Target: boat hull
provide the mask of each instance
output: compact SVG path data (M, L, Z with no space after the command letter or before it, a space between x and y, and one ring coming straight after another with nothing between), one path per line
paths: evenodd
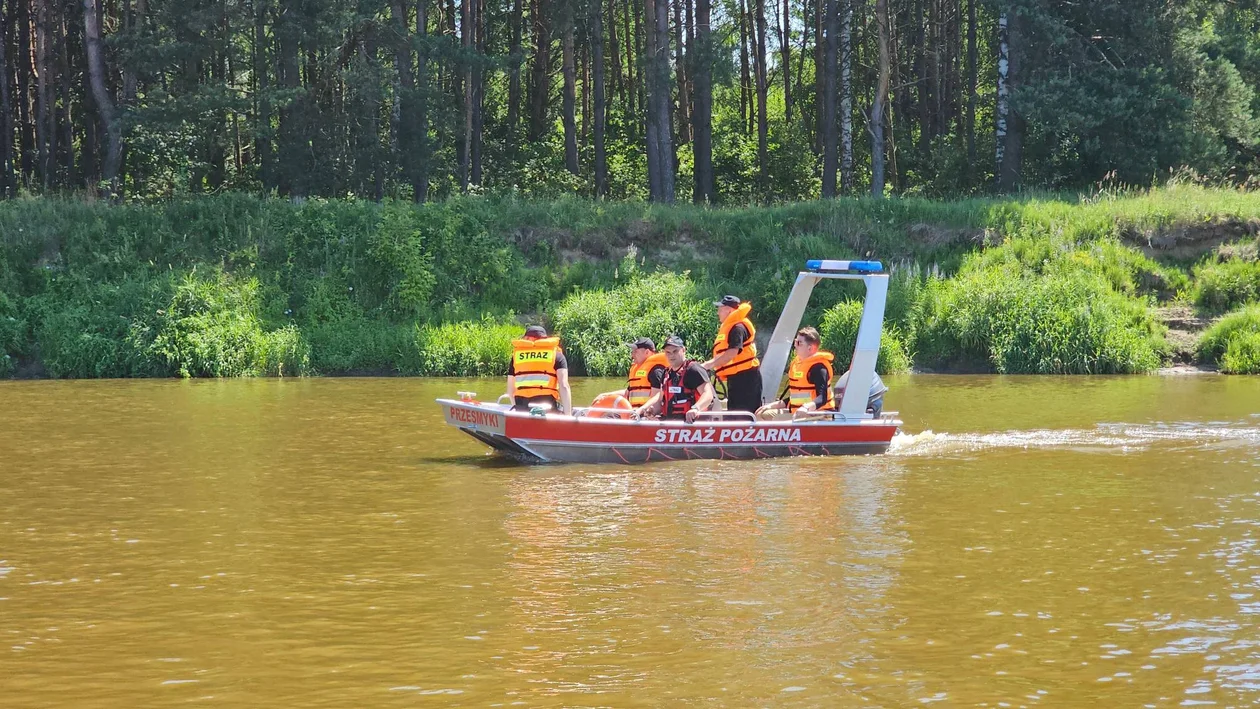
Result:
M651 420L635 421L594 417L540 416L507 410L504 406L439 399L447 423L456 427L500 453L524 462L614 463L621 464L698 459L745 460L778 457L885 453L901 421L891 419L759 422L744 421L708 421L693 423Z

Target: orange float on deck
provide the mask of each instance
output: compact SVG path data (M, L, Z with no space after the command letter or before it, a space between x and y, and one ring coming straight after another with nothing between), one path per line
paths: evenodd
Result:
M630 419L633 407L627 398L617 394L602 394L593 401L586 415L592 417ZM609 411L611 409L617 411Z

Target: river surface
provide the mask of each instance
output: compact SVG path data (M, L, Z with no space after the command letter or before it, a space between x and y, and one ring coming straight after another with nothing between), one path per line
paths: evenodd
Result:
M444 426L434 398L462 389L496 391L499 381L393 379L0 382L0 707L163 707L189 703L234 707L590 706L1072 706L1245 706L1260 700L1260 377L1018 378L920 375L892 379L886 408L901 410L905 429L887 456L745 462L692 461L641 466L515 466L487 458L481 444ZM577 381L574 400L586 401L611 382Z

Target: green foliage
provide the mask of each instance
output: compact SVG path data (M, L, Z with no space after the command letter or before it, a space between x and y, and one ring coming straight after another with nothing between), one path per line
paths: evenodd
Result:
M1194 270L1194 286L1192 297L1195 304L1208 313L1221 313L1251 302L1260 301L1260 262L1248 261L1234 258L1221 262L1209 262L1198 265Z
M161 376L169 372L152 357L150 350L160 306L169 290L169 280L165 278L129 278L117 283L93 283L71 277L53 280L48 291L26 301L25 309L34 334L34 350L48 375L57 378L97 378Z
M16 370L17 358L21 355L23 347L26 341L26 322L20 318L16 305L0 290L0 378L8 377Z
M1260 304L1253 304L1229 313L1216 322L1201 336L1197 348L1200 362L1220 365L1221 369L1229 373L1250 374L1260 373Z
M220 272L209 279L190 273L176 287L170 303L163 316L152 346L156 358L182 377L223 376L298 375L306 374L309 368L309 347L293 324L267 331L260 317L259 285L256 278L237 278Z
M862 301L843 301L828 309L824 315L820 329L822 340L822 349L832 352L835 356L834 367L838 373L845 371L850 365L863 309ZM909 351L901 330L895 325L887 323L882 334L876 368L880 374L903 373L911 368L913 356Z
M512 349L512 341L523 334L523 327L513 322L503 322L487 318L480 321L452 323L436 326L417 327L415 331L415 346L419 356L413 373L425 376L499 376L506 375Z
M1116 292L1102 275L1086 272L1033 276L1007 265L979 270L969 269L954 279L930 284L917 333L917 344L922 362L935 366L973 367L983 362L999 373L1082 374L1147 372L1159 366L1166 351L1162 330L1142 300Z
M688 274L662 272L644 275L631 271L625 284L609 290L593 290L576 293L563 300L553 311L555 330L561 337L571 366L579 372L600 376L622 376L629 369L629 354L626 344L639 337L651 337L660 347L668 335L677 334L686 341L690 358L707 359L718 325L713 307L702 300Z

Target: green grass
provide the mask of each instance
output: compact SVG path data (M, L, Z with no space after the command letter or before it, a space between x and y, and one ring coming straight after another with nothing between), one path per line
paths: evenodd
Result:
M755 323L770 328L806 258L870 257L898 267L889 301L889 351L883 366L979 367L1003 371L1146 371L1162 358L1161 334L1150 318L1151 302L1183 294L1208 310L1224 310L1255 298L1250 246L1220 248L1214 262L1188 268L1198 257L1136 248L1184 233L1243 234L1260 218L1260 193L1182 186L1089 196L1051 195L953 200L855 198L764 207L720 208L501 197L462 197L425 205L313 199L300 203L232 193L118 206L52 197L0 201L0 377L30 363L54 376L229 376L280 373L473 373L498 367L488 349L465 361L453 353L463 338L494 332L520 312L558 327L578 371L621 375L625 365L624 341L641 333L660 339L674 329L687 336L693 356L705 356L716 323L707 301L729 291L753 302ZM830 307L861 296L853 284L819 285L804 321L822 327ZM829 332L838 343L843 324L835 319ZM469 322L467 330L441 328Z
M1254 304L1239 309L1224 316L1203 333L1198 344L1198 357L1204 363L1218 365L1225 373L1250 374L1260 373L1260 304Z
M1194 285L1192 298L1196 306L1206 313L1215 314L1223 313L1249 303L1260 301L1260 262L1231 259L1221 262L1206 262L1194 267Z

